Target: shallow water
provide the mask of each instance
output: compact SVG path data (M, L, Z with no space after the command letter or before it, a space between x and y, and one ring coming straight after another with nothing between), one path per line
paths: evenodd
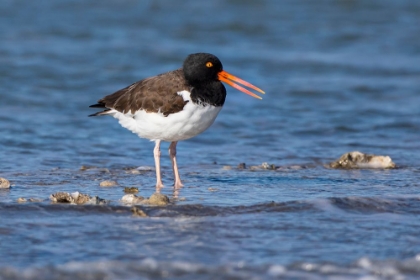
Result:
M408 0L340 1L213 1L209 2L127 1L69 1L1 1L0 7L0 176L11 180L12 189L0 191L0 279L156 279L167 278L190 279L359 279L417 279L420 275L420 153L420 39L420 3ZM93 111L87 107L100 98L142 78L180 67L186 55L194 52L212 52L221 59L226 70L264 89L267 93L260 102L229 87L227 101L217 120L207 132L178 144L178 160L185 187L175 194L171 188L172 174L169 160L164 151L162 161L165 187L163 191L173 202L167 207L139 206L149 218L132 217L131 207L120 202L124 187L138 187L142 196L150 196L154 190L155 171L131 172L132 168L153 166L153 144L126 131L113 118L87 118ZM391 170L331 170L323 165L352 150L390 156L399 168ZM107 206L51 204L47 197L57 191L88 193L108 200ZM240 170L235 167L243 162L250 166L266 162L277 165L278 170ZM98 186L102 180L117 180L119 186L107 188ZM43 202L18 204L18 197L37 198Z

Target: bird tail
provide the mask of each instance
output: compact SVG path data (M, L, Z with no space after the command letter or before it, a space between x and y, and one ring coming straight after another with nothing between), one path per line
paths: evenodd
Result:
M108 114L108 113L111 109L105 107L105 105L100 103L98 103L96 104L88 106L91 108L105 108L105 110L103 111L97 112L93 114L89 115L89 117L105 115Z

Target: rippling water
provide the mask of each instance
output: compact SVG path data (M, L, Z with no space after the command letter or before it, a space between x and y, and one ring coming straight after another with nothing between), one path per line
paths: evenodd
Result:
M10 179L13 188L0 191L0 279L155 279L168 278L191 279L327 279L355 279L365 277L372 279L417 279L420 275L420 152L420 39L420 2L407 0L339 1L173 1L1 1L0 10L0 176ZM169 159L163 156L164 193L174 201L168 207L140 207L150 218L133 217L130 208L120 202L124 187L138 186L141 195L148 196L154 192L155 171L130 172L130 168L154 165L152 153L153 143L139 138L124 129L112 118L86 118L93 112L87 107L100 98L142 78L178 68L188 53L211 52L221 59L226 70L264 89L267 93L260 102L228 87L227 102L215 123L207 132L178 144L178 160L185 187L175 194L171 189L172 174ZM399 168L391 170L335 170L324 168L325 164L352 150L390 156ZM47 197L57 191L88 193L109 200L104 206L51 205ZM248 167L266 162L278 166L278 170L240 170L235 167L244 161ZM116 180L120 185L110 188L98 187L102 180ZM18 204L18 197L37 198L42 202Z

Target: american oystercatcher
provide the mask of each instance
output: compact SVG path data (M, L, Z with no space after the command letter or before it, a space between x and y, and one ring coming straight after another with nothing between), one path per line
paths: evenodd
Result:
M182 185L176 160L176 146L178 141L191 138L201 133L211 126L225 102L226 92L223 82L243 92L261 100L261 97L235 83L239 83L261 93L265 93L261 89L224 71L222 64L216 56L206 53L196 53L188 56L185 60L182 68L155 76L136 82L131 85L101 99L95 104L89 107L106 109L89 116L109 115L119 120L120 125L141 137L155 141L154 155L156 171L156 189L158 193L163 186L160 168L160 147L161 141L170 141L169 152L174 174L174 188L180 188Z

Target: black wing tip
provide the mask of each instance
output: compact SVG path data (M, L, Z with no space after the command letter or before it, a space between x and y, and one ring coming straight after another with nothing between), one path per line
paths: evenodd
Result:
M111 109L108 109L108 110L97 112L93 114L91 114L87 117L93 117L106 115L110 110L111 112Z
M95 114L88 115L88 117L92 117L97 116L105 115L112 109L109 109L102 111L94 113Z
M105 110L103 111L97 112L93 114L88 115L88 117L91 117L103 115L107 113L107 112L111 110L111 109L105 107L105 104L101 103L97 103L97 104L90 105L89 108L105 108Z
M105 108L105 104L101 103L97 103L97 104L90 105L89 108Z
M88 117L92 117L97 116L102 112L98 112L93 114L88 115Z

